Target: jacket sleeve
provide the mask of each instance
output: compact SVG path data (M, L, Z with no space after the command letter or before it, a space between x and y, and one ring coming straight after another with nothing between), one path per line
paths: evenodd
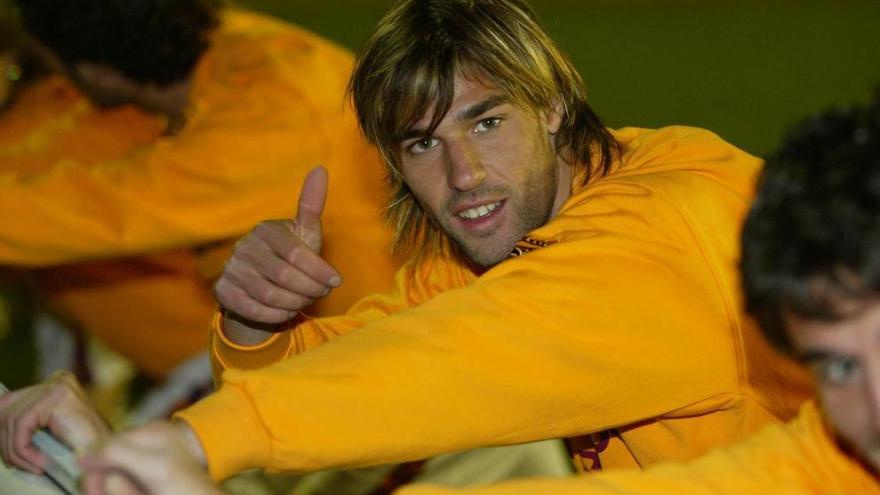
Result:
M855 462L844 455L836 446L831 435L825 431L813 404L809 403L803 407L799 417L786 425L772 424L741 443L729 447L717 449L692 462L658 465L643 471L622 471L601 473L565 479L525 480L485 487L458 490L450 488L413 485L398 491L397 495L532 495L551 493L557 495L663 495L667 494L706 495L775 493L780 494L826 493L877 493L878 489L872 478Z
M0 235L0 263L9 265L36 266L103 257L141 254L167 248L192 245L238 236L250 229L259 219L293 215L297 188L308 170L319 163L328 163L323 141L305 120L298 130L285 123L273 128L271 121L249 128L230 123L196 122L180 136L162 138L153 146L132 153L123 160L86 167L71 161L60 161L42 173L24 178L7 176L0 183L0 209L6 213Z
M258 370L227 370L219 391L179 414L195 431L206 450L211 473L217 480L251 467L298 471L420 459L444 452L576 435L610 428L678 410L699 415L699 401L737 389L733 328L737 324L714 274L696 248L680 215L641 187L608 188L608 195L594 194L587 211L562 215L542 229L561 228L568 233L556 244L501 263L465 287L449 290L419 305L366 324L354 331L305 353ZM637 212L651 210L652 223Z
M271 338L256 346L241 346L231 341L224 335L222 326L223 316L221 311L216 312L211 329L210 344L212 365L215 382L220 383L223 372L229 369L245 370L262 368L314 348L334 338L395 313L417 305L450 287L466 285L474 277L470 272L447 259L436 258L416 264L410 263L405 265L395 274L392 289L387 293L370 295L357 302L343 316L316 319L304 316L281 326Z

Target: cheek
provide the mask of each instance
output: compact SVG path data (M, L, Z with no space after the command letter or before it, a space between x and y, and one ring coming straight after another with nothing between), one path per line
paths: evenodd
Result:
M408 167L404 165L401 167L404 181L417 201L430 210L435 210L439 205L442 200L442 191L446 184L445 179L442 175L435 172L437 168L427 163L419 163L418 166L412 166Z
M869 405L865 399L863 389L856 384L845 388L837 387L820 386L819 392L824 409L833 427L848 443L856 445L868 438L873 438L871 415Z

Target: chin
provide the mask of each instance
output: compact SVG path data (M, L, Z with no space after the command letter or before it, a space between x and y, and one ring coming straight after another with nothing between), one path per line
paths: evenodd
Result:
M468 259L471 263L484 268L490 268L498 264L507 259L515 246L515 242L509 246L493 247L489 247L481 249L466 246L459 244L460 250Z

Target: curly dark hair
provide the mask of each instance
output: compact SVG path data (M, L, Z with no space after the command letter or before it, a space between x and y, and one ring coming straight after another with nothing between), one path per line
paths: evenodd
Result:
M137 82L165 85L182 80L192 72L197 61L207 48L209 34L218 22L219 1L213 0L15 0L25 29L50 49L68 66L84 61L109 65Z
M784 327L784 314L788 311L803 317L831 321L841 318L838 300L859 298L880 292L880 87L875 97L868 105L833 109L801 122L792 129L780 149L767 159L755 202L744 226L742 268L748 311L758 318L767 337L785 351L792 349Z

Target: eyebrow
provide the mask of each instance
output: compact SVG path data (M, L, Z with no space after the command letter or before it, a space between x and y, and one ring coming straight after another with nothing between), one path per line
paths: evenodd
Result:
M797 360L806 364L813 364L825 361L841 355L838 353L816 349L808 349L797 353Z
M461 110L455 117L455 122L465 122L473 119L481 115L498 106L508 103L510 99L507 95L497 94L469 106ZM410 139L427 137L428 133L427 129L412 127L403 132L398 141L402 142Z

